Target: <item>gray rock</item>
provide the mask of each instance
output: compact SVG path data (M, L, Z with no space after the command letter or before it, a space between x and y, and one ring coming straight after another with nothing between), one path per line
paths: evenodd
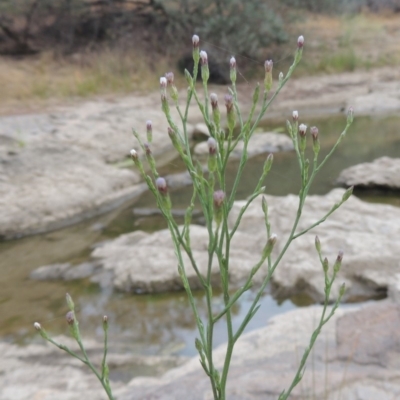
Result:
M332 400L339 398L346 400L360 399L364 400L393 399L400 395L400 357L398 319L399 307L386 302L376 305L368 305L363 308L344 311L339 309L331 320L324 328L310 356L302 382L292 392L291 398L301 400L312 398ZM227 387L227 398L233 400L276 400L281 392L290 385L305 347L309 344L310 336L318 321L323 307L310 307L292 311L271 319L265 327L246 334L238 341L234 351ZM164 400L185 399L190 392L190 400L213 399L208 380L196 357L183 366L168 372L161 378L140 378L132 380L127 387L122 388L117 391L120 400L132 400L141 399ZM225 344L215 349L214 360L217 367L221 368L223 361ZM388 330L381 338L379 332L381 326ZM390 342L382 340L390 336ZM375 361L379 356L379 364ZM371 326L377 327L371 330Z
M333 264L339 250L344 250L343 264L331 294L331 301L337 298L340 286L344 282L347 287L345 299L349 301L382 296L393 282L400 266L400 249L396 240L400 233L400 209L392 206L366 203L352 197L324 223L293 241L272 278L274 295L285 298L299 292L307 291L316 301L324 300L324 278L314 244L315 234L319 235L323 253ZM183 289L177 268L177 263L169 231L164 230L151 234L134 232L96 246L91 257L100 267L99 271L111 272L113 285L117 290L140 292L160 292ZM266 241L266 236L260 197L248 207L232 242L230 264L230 280L233 286L239 286L247 277L251 269L258 261ZM298 203L297 196L276 197L266 195L272 229L279 237L273 252L273 260L283 247L292 227ZM310 196L307 200L296 232L308 228L325 215L344 193L343 189L337 189L325 196ZM207 247L208 235L205 227L193 225L191 229L191 239L193 254L200 271L204 273L207 262ZM189 281L193 288L199 288L199 283L189 261L185 256L185 263ZM245 201L234 203L229 222L232 228ZM254 284L260 284L266 274L267 265L263 265L254 279ZM218 266L214 261L212 274L214 285L219 283Z
M344 186L353 186L366 189L387 189L400 190L400 158L398 159L387 157L382 157L368 163L363 163L347 168L341 172L337 180L337 183Z
M293 144L290 138L286 135L273 132L266 132L264 133L258 133L254 134L248 146L248 156L251 157L266 153L273 153L281 151L288 151L293 150ZM194 153L198 156L205 156L209 153L207 142L203 142L195 145ZM240 141L232 153L232 158L237 159L241 157L243 150L244 142Z
M96 267L95 263L86 262L73 267L70 263L60 264L56 264L45 266L40 267L34 270L30 274L30 278L34 280L66 280L66 281L83 279L90 277L95 273Z
M108 399L100 383L90 370L80 362L54 346L47 343L33 344L26 346L20 346L0 341L0 349L2 356L2 361L0 365L0 399L5 400L28 400L32 399L49 400L72 400L83 398L90 400L97 400ZM121 380L113 377L130 370L130 377L143 374L153 376L157 376L174 367L181 365L186 359L182 357L164 356L145 356L138 354L128 353L118 348L118 343L110 343L108 355L108 365L110 369L111 384L113 391L125 386ZM88 354L94 365L101 365L103 350L103 342L85 338L84 344ZM57 342L61 343L78 352L77 344L69 337L54 337Z
M194 127L191 137L195 140L207 140L210 136L210 134L206 124L204 123L197 123Z

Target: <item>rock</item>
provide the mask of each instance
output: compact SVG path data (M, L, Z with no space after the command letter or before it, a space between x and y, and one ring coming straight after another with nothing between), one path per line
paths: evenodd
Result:
M363 163L347 168L341 172L337 180L337 183L344 186L353 186L364 189L373 189L396 190L400 190L400 158L397 159L388 157L382 157L368 163Z
M95 273L96 267L94 263L86 262L73 267L70 263L60 264L56 264L45 266L40 267L34 270L30 274L30 278L34 280L42 280L46 281L53 280L66 280L66 281L83 279L90 277Z
M88 400L97 400L108 399L100 383L91 371L79 361L57 348L43 341L43 344L31 344L27 346L20 346L0 341L0 350L2 354L2 363L0 363L0 399L5 400L26 400L30 399L51 400L74 400L80 398L84 398ZM110 343L107 360L110 371L111 386L114 391L124 386L121 375L126 375L126 371L130 371L128 380L141 374L157 376L174 367L181 365L186 359L182 357L162 356L145 356L138 354L128 353L118 348L118 343ZM84 343L90 359L96 366L101 364L103 352L103 342L84 338ZM76 344L71 338L62 336L53 339L73 349L79 351Z
M3 238L11 238L58 228L78 222L83 218L104 212L127 200L139 195L145 189L139 184L139 175L132 170L120 169L107 165L92 153L71 145L64 148L50 141L39 146L33 145L21 149L19 153L11 158L9 157L0 163L0 175L7 177L7 181L0 181L0 219L1 223L0 234Z
M288 151L293 150L293 145L291 139L285 135L273 132L266 132L264 133L258 133L254 134L248 145L248 156L253 157L265 153L273 153L281 151ZM198 156L205 156L209 153L207 142L203 142L195 145L194 153ZM232 153L231 157L234 159L239 159L242 153L244 144L241 140Z
M400 266L400 251L397 241L400 231L400 209L392 206L367 203L352 197L324 223L293 241L272 278L272 288L275 296L283 298L305 291L318 302L324 300L324 276L315 250L314 239L317 233L321 242L323 255L328 257L332 266L339 250L344 250L343 265L331 292L331 301L337 298L340 286L344 282L347 288L344 299L350 301L383 296L393 282ZM94 250L91 256L94 263L100 267L96 272L106 271L110 273L113 286L119 290L146 293L182 290L182 285L177 268L177 262L168 229L150 234L137 231L99 245ZM257 197L248 208L232 241L230 264L230 281L234 288L243 283L252 267L257 263L266 241L261 199ZM283 247L291 229L296 213L298 201L297 196L276 197L266 195L272 229L279 237L273 253L273 260ZM343 189L337 189L324 196L310 196L307 200L296 232L306 229L325 215L344 193ZM205 272L207 261L207 246L208 236L206 227L191 225L191 238L193 255L201 272ZM184 256L189 282L193 288L199 288L199 282L189 260ZM246 201L239 201L234 204L229 221L231 228ZM260 284L266 274L266 264L253 279L254 284ZM216 286L219 282L218 266L214 261L212 272L213 282Z
M196 141L203 140L207 140L210 136L210 134L206 124L204 123L197 123L195 126L191 136L193 140L198 140Z
M400 394L400 353L398 345L400 340L399 329L399 307L385 301L379 304L347 310L338 309L329 323L325 325L310 357L301 383L293 390L291 398L300 399L311 398L333 400L339 398L346 400L369 400L398 398ZM260 328L241 337L235 347L228 380L227 398L231 400L276 400L283 389L288 388L296 372L299 361L321 314L322 307L316 306L296 310L271 318L265 328ZM189 392L191 400L213 399L208 380L198 361L198 357L195 357L186 364L168 372L162 378L138 378L131 381L128 386L117 390L118 399L123 400L149 399L156 400L170 400L187 398ZM221 345L214 352L214 362L219 369L223 363L225 345ZM386 332L380 336L380 327L385 327Z
M106 270L112 271L114 277L113 282L114 287L119 290L143 293L165 292L184 289L178 273L176 257L169 231L163 230L149 235L138 232L124 235L95 249L91 256ZM208 236L206 227L191 225L191 239L193 254L200 270L204 275L207 267L207 244ZM242 249L236 249L234 245L232 248L231 277L232 282L241 282L250 270L257 259ZM193 269L189 265L189 259L184 255L187 275L192 288L200 288L200 284ZM214 260L212 278L214 285L219 284L219 268ZM242 235L239 231L236 241L241 240L242 245L250 242L252 238ZM142 239L132 243L137 235L143 235Z
M8 116L0 118L0 238L14 238L30 234L57 229L110 210L138 196L146 188L138 183L138 175L132 170L119 170L111 164L125 160L131 147L138 147L130 132L133 126L144 137L146 120L150 119L153 123L153 135L152 150L159 166L169 162L176 154L169 140L165 140L167 123L160 107L159 92L144 96L135 95L111 99L99 99L80 103L74 106L55 109L50 113ZM321 113L331 114L339 112L352 104L358 115L400 110L399 69L389 67L380 69L316 77L312 76L290 81L279 96L279 100L271 105L268 116L288 117L288 110L299 109L301 115ZM251 106L252 85L237 85L243 113L247 113ZM194 124L202 121L201 113L193 101L189 111L189 135ZM210 86L209 91L215 91L222 99L227 90ZM180 121L176 110L171 106L171 115L174 121ZM224 60L223 65L229 77L229 60ZM180 98L184 99L186 92L184 88L180 93ZM211 76L220 76L212 71ZM210 68L214 57L210 57Z
M324 297L324 287L322 270L314 246L315 235L319 235L323 255L329 258L331 267L339 250L345 251L341 269L332 292L332 299L337 298L340 285L344 282L346 286L345 298L349 300L383 295L390 285L400 265L400 250L397 239L400 232L400 226L397 222L400 218L400 209L395 206L366 203L353 196L323 223L304 235L293 241L272 278L276 296L286 297L296 291L307 291L317 301L322 301ZM290 195L285 197L266 196L269 209L269 217L272 229L279 237L274 249L275 253L282 248L289 234L297 210L298 196ZM324 196L310 196L307 200L297 230L299 232L309 227L325 215L336 202L340 201L344 191L336 189ZM261 199L256 199L248 209L238 229L253 237L254 242L260 241L264 236L264 225ZM245 201L235 202L231 215L230 224L232 225ZM260 246L253 251L261 252Z

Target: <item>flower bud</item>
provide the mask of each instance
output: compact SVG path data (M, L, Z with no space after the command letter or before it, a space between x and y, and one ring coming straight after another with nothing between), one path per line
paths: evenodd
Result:
M347 114L347 123L348 125L352 123L354 118L354 112L353 107L349 107Z
M152 154L149 144L150 143L144 143L144 145L143 145L145 149L146 155L149 156Z
M300 124L299 129L299 135L304 138L306 136L307 126L304 124Z
M68 308L72 311L74 311L74 303L71 296L67 293L66 294L66 300Z
M163 90L164 89L167 87L167 78L165 77L160 77L160 86Z
M314 126L310 128L311 136L312 134L313 144L313 150L316 155L318 154L320 149L320 145L318 137L319 135L319 131L317 127Z
M137 150L131 149L130 151L130 155L134 161L137 161L138 159L138 155L136 151Z
M215 139L211 137L207 140L207 142L209 150L209 154L211 155L215 155L217 147L217 143Z
M346 288L345 283L342 283L341 287L340 285L339 294L339 298L343 297Z
M103 317L103 330L106 331L108 330L108 317L109 316L105 315Z
M42 329L40 323L36 322L34 324L34 328L38 331L40 331Z
M316 236L315 239L315 245L316 249L319 254L321 253L321 246L320 241L318 236Z
M200 57L202 65L207 65L208 63L208 56L206 51L202 50L201 52L200 50Z
M146 129L147 139L150 144L152 141L152 122L151 120L147 120L146 123Z
M193 35L192 38L192 43L194 48L200 47L199 46L199 36L197 35Z
M221 223L222 219L222 211L223 213L222 205L225 199L225 193L221 190L219 190L214 192L213 196L214 210L214 218L218 227Z
M270 170L272 166L273 160L273 155L274 154L270 153L267 158L264 164L263 173L263 175L266 175Z
M265 74L264 87L267 92L271 89L272 85L272 72L273 64L272 60L267 60L264 65L265 67Z
M156 182L156 187L159 192L163 195L165 195L168 193L168 189L167 184L165 179L161 177L159 177L158 179L157 177L155 184Z
M226 94L224 98L225 99L225 103L228 115L232 110L233 108L233 99L232 95L228 94Z
M211 93L210 96L210 100L212 108L213 117L214 123L217 128L217 130L219 129L220 121L220 112L218 106L218 98L217 94L213 93Z
M225 193L221 190L217 190L219 191L215 191L213 195L213 199L215 208L221 208L221 207L223 203L225 198Z
M298 119L299 115L297 110L293 111L292 115L293 121L298 121Z
M322 264L324 272L327 273L327 272L329 268L329 262L327 258L325 257Z
M284 76L282 72L280 72L278 78L279 83L281 83L283 80Z
M268 240L263 250L263 259L265 259L271 255L272 251L277 240L277 236L276 234L272 234Z
M310 132L314 141L318 139L318 137L319 131L317 127L314 126L310 128Z
M228 127L230 134L232 133L234 128L236 124L236 118L234 109L233 104L233 99L232 95L228 94L226 95L225 96L225 103L227 111L227 117Z
M230 62L230 78L232 83L235 83L236 81L236 59L233 57L231 57Z
M201 75L203 83L206 84L209 78L209 72L208 61L208 57L206 52L202 50L200 53L201 65Z
M300 35L302 36L299 36L297 41L297 45L299 49L302 48L303 48L304 44L304 36Z
M342 202L344 202L348 200L351 196L353 192L354 188L354 186L352 186L348 188L345 192L342 197Z
M338 255L334 264L333 269L335 274L339 272L342 263L343 257L343 251L339 251Z
M273 61L271 60L266 60L264 65L265 67L265 72L272 72L273 65Z
M68 311L70 312L67 312L66 316L66 320L68 324L69 325L73 325L75 321L75 316L73 311Z
M218 108L218 98L217 94L213 93L211 93L210 96L210 100L212 108L215 109L217 106Z
M166 80L168 85L172 85L174 81L174 76L173 72L167 72L165 75Z

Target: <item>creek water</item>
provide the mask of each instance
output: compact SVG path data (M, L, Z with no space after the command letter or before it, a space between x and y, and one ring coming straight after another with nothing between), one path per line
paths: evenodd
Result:
M29 272L42 265L66 262L78 263L87 260L93 247L96 243L116 237L120 234L139 229L151 232L166 227L161 216L133 212L133 208L138 211L156 207L150 193L145 193L134 203L92 220L61 230L18 240L0 243L0 339L22 344L41 341L32 328L33 321L39 321L52 334L68 333L64 316L66 312L65 293L69 292L77 303L78 316L83 334L101 339L102 335L101 323L103 314L107 314L110 322L110 342L118 343L120 349L145 354L169 354L192 355L196 352L193 345L196 333L191 311L184 292L158 295L139 295L114 292L110 289L101 289L88 281L70 282L40 282L29 280ZM325 194L334 187L334 182L341 170L349 166L372 160L383 155L398 157L400 153L400 118L396 116L357 117L347 136L316 180L311 190L311 194ZM299 185L299 172L294 152L274 154L274 164L266 183L266 192L275 195L284 195L297 192ZM278 303L267 292L262 301L262 305L248 329L264 326L269 317L294 308L311 304L308 296L297 296ZM321 144L321 157L326 154L333 145L345 125L345 116L325 118L309 118L302 122L319 127ZM250 159L238 191L238 199L244 199L256 185L265 159L265 155ZM374 194L364 192L356 194L367 201L389 203L400 207L399 197L392 193ZM174 209L184 209L189 203L191 194L190 187L176 189L171 196ZM249 291L234 309L234 323L239 324L254 294ZM267 130L284 131L284 123L273 121L263 124ZM183 166L177 161L173 161L164 168L164 173L179 172ZM217 327L215 346L226 340L222 325ZM204 299L199 292L196 298L202 313L206 312ZM232 179L239 163L233 161L229 166Z

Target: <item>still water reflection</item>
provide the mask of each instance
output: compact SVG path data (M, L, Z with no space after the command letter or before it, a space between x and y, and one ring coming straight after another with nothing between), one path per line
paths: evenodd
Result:
M184 292L165 295L131 295L102 290L86 281L77 283L65 282L35 282L28 279L30 271L42 265L64 262L81 262L87 259L94 244L136 229L151 231L166 227L160 216L143 217L133 215L132 208L146 208L155 206L152 198L147 192L134 204L96 219L55 232L0 244L0 339L23 343L38 340L32 331L32 323L39 320L51 333L67 333L64 317L66 310L64 296L67 291L72 294L80 310L79 315L82 331L89 336L101 336L101 316L106 313L109 317L111 342L118 343L118 347L146 354L177 354L192 355L195 330L191 313ZM311 193L323 194L332 189L335 179L343 168L362 162L369 161L384 155L398 157L400 153L400 118L396 117L357 118L346 139L316 180ZM282 195L297 192L299 177L295 155L290 153L275 154L273 168L266 183L268 194ZM327 153L345 124L344 117L335 117L324 120L308 119L305 123L319 127L323 155ZM263 326L271 316L296 307L290 298L279 305L267 294L263 299L263 305L248 329ZM265 156L252 159L245 171L244 179L238 190L238 198L245 198L257 183ZM189 188L181 188L172 193L173 208L184 208L188 204L191 194ZM363 193L362 197L368 201L383 202L400 205L399 199L389 194L378 197ZM254 294L249 293L235 309L234 324L239 322ZM216 331L216 346L225 340L225 333L220 325ZM167 166L167 172L182 168L177 160ZM283 125L272 121L266 129L280 129ZM204 300L200 294L196 298L204 313ZM233 173L239 164L233 161L229 167ZM308 305L307 299L303 300L301 305ZM221 299L216 295L215 303Z

